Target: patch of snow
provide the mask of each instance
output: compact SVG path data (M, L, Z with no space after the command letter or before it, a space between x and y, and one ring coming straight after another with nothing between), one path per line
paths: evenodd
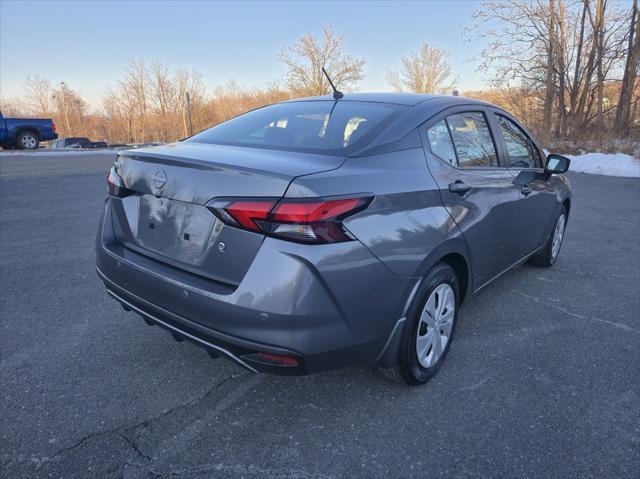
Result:
M28 151L20 150L0 150L0 155L13 156L75 156L98 155L114 155L122 150L116 149L39 149L37 150Z
M640 159L634 157L630 155L621 153L610 154L606 153L587 153L580 155L564 155L571 160L569 171L602 175L611 176L640 178Z

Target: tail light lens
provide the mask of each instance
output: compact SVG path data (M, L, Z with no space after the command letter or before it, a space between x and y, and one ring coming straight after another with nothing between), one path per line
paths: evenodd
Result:
M56 122L52 121L52 129L55 134L57 132L57 128L55 123Z
M109 172L107 179L108 191L109 195L121 198L126 196L129 194L129 190L125 187L123 179L119 176L114 167L112 167Z
M227 214L227 218L237 222L238 225L249 230L258 231L265 228L269 214L274 205L274 201L233 201L223 209Z
M275 199L241 199L217 200L209 205L209 209L227 224L276 237L306 243L330 243L353 240L341 222L345 218L362 210L370 203L372 197L357 197L355 198L325 199L283 199L279 201Z

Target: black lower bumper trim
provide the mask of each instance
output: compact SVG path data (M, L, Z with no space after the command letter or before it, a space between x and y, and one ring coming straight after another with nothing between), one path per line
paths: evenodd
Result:
M130 303L116 294L116 293L108 289L107 292L118 301L145 318L147 318L154 322L171 331L189 339L210 349L214 350L220 354L233 361L242 367L254 373L258 372L257 370L229 351L221 347L189 333L171 324L167 323L147 312Z

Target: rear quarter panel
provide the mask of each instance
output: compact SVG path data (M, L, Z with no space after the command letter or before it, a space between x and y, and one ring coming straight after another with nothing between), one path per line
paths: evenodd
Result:
M412 148L368 157L348 158L339 170L298 178L292 182L287 192L286 197L304 197L355 194L369 194L375 197L367 209L345 220L344 224L362 244L366 246L391 272L398 276L420 278L443 256L455 251L466 257L466 246L457 226L443 206L438 188L427 167L423 148Z

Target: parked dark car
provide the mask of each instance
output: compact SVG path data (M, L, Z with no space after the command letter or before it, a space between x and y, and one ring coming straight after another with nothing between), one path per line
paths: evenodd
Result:
M70 138L61 139L57 141L50 144L49 148L57 149L76 148L88 149L95 148L107 148L108 146L107 142L101 141L92 141L85 137L68 137Z
M40 142L52 140L57 138L56 127L54 122L50 119L16 118L5 118L0 111L0 147L5 148L16 148L32 150L38 149Z
M128 146L132 149L144 148L148 148L161 145L163 143L153 142L147 142L149 143L146 143L134 144Z
M55 149L74 148L92 148L92 142L88 138L84 137L70 137L68 138L61 139L49 144L49 148Z
M344 98L316 97L276 104L246 113L176 144L121 152L108 176L108 194L97 238L97 270L110 295L128 310L138 313L146 322L167 328L177 340L186 338L251 370L293 374L310 373L362 361L377 364L387 376L412 384L424 383L435 374L449 350L463 300L512 268L528 261L539 266L552 266L558 257L572 203L568 179L557 174L567 171L569 159L555 155L545 156L539 142L509 113L493 105L459 97L405 94L346 94Z

